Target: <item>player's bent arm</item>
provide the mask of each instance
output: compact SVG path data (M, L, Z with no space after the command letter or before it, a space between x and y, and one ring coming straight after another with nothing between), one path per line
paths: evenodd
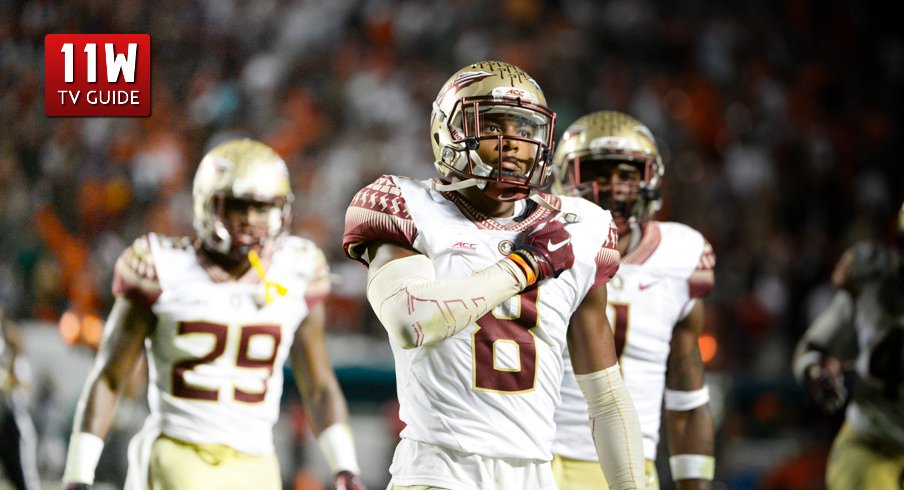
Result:
M345 471L349 471L356 474L360 472L348 419L347 404L336 377L328 356L325 338L325 303L320 302L312 308L297 330L292 349L292 366L297 386L305 403L314 433L333 474Z
M666 411L666 427L670 452L670 465L673 479L680 490L710 489L714 474L714 432L712 416L708 406L709 392L704 379L704 367L699 348L698 339L703 330L705 312L702 300L698 299L687 316L676 325L673 331L666 373L665 407Z
M848 342L852 340L855 333L853 326L854 316L854 301L850 293L844 289L839 289L835 294L829 306L817 316L799 341L795 349L792 370L799 383L805 384L807 371L811 368L820 364L824 358L840 351Z
M644 488L644 461L639 420L621 375L615 351L613 334L605 313L607 297L606 286L602 285L590 291L572 316L568 331L568 344L577 381L587 401L592 433L600 465L612 490Z
M104 333L94 365L88 377L77 407L63 478L63 482L92 484L96 466L103 448L103 440L107 435L113 422L118 401L131 379L142 354L145 339L154 327L157 318L150 310L124 297L117 297L105 324Z
M367 287L367 297L376 315L389 333L402 348L409 349L443 340L454 335L506 300L517 294L528 285L528 279L518 264L511 258L506 258L465 278L447 280L437 279L432 261L424 255L395 243L382 241L369 244L370 262Z

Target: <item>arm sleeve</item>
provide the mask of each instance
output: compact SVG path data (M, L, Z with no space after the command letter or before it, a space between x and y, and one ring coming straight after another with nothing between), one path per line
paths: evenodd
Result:
M506 300L520 292L528 284L524 274L510 259L504 259L463 279L437 280L432 261L424 255L415 255L392 261L372 272L367 284L367 297L375 313L389 333L403 348L408 349L439 341L454 335Z
M599 461L610 488L614 490L644 488L644 461L640 423L635 409L616 363L605 370L575 376L578 383L587 401L592 433Z

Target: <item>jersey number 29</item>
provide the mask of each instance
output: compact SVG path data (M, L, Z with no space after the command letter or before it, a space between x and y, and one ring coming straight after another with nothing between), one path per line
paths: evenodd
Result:
M186 359L174 365L172 371L172 392L175 397L215 401L219 399L219 389L210 389L193 386L186 381L185 374L200 365L211 363L225 353L229 327L223 324L203 322L181 322L178 326L177 335L204 334L213 336L215 343L210 352L199 358ZM275 325L247 325L241 327L235 365L240 368L267 369L267 377L273 373L274 364L281 338L281 329ZM252 357L250 351L251 337L263 335L272 337L273 347L272 354L267 358ZM250 404L264 401L267 391L265 381L262 390L257 392L245 391L237 387L233 386L233 399Z

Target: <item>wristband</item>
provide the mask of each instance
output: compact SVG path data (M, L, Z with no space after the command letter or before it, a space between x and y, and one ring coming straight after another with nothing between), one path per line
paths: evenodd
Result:
M513 252L506 257L514 262L526 277L527 287L535 283L537 279L537 276L534 270L527 261L521 254Z
M713 456L697 454L681 454L670 457L669 462L673 480L699 479L712 481L714 477L715 458Z
M354 444L350 427L347 423L337 422L324 429L317 437L318 443L324 455L333 474L346 470L356 474L360 474L360 469L357 461Z
M94 434L86 432L79 432L71 436L68 450L66 464L62 480L65 482L76 482L80 483L93 484L95 475L95 470L101 455L104 445L104 440L98 436Z
M665 409L673 411L685 411L695 409L708 403L710 399L710 393L708 387L704 385L702 388L690 391L681 391L666 389L664 395Z

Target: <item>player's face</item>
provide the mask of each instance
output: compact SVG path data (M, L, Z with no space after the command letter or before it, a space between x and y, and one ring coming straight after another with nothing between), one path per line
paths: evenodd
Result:
M584 195L612 213L620 234L627 232L628 220L630 216L631 210L640 197L640 183L642 179L642 173L637 166L623 162L613 161L603 161L590 164L585 163L581 165L579 178L583 189L587 190Z
M506 175L514 174L518 176L525 176L532 165L536 154L536 145L524 140L534 140L537 127L524 118L512 115L498 114L488 114L481 118L479 131L480 145L476 151L484 163L502 172Z
M269 237L273 219L281 219L281 207L273 203L257 201L248 199L230 198L225 198L223 215L224 223L229 231L232 238L232 253L244 257L251 249L260 254L266 241Z

